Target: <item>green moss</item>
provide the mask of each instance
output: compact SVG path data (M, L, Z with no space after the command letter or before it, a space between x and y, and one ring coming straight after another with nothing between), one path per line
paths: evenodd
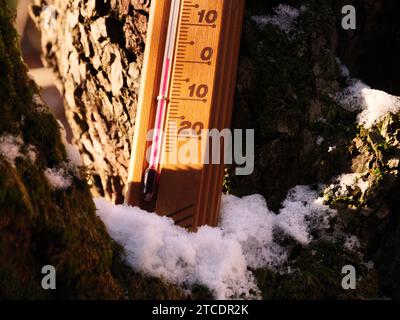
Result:
M27 286L25 281L21 281L20 269L14 272L10 271L10 269L0 265L0 285L1 283L0 292L0 298L4 299L11 297L16 297L19 299L32 300L45 299L48 297L44 291L39 289L37 285L33 287ZM32 281L27 283L31 285L35 283Z
M65 148L61 141L59 126L53 115L49 112L33 112L31 115L26 117L24 125L24 139L26 143L34 145L39 151L39 153L42 158L41 160L46 163L48 167L52 167L56 163L58 163L66 158L66 153Z
M331 177L344 171L350 160L346 151L356 130L354 126L355 114L344 110L332 99L332 94L340 89L339 72L335 54L332 50L334 44L332 40L336 32L336 18L330 4L317 1L307 1L307 8L297 20L296 31L289 36L270 24L261 29L252 19L252 15L266 15L266 8L272 8L272 2L261 5L249 4L250 10L246 18L242 42L241 62L239 72L239 85L237 90L233 126L236 128L255 129L255 171L251 176L243 177L232 176L232 193L240 196L256 193L266 196L271 209L278 210L289 189L297 185L310 184L317 182L328 182ZM327 149L334 145L338 147L335 153L330 154ZM291 5L302 6L302 2L294 1ZM325 137L322 144L317 143L319 137Z
M308 247L295 250L296 254L291 256L289 260L290 264L285 267L284 272L276 271L269 269L264 269L256 270L256 274L258 285L262 292L264 299L273 300L306 300L347 299L366 299L376 297L378 293L377 278L376 272L370 271L362 264L357 255L344 251L340 245L331 242L321 241L313 243ZM347 291L342 288L341 283L343 276L341 272L343 267L347 265L353 265L357 270L358 279L357 284L357 290L353 291ZM289 266L291 271L287 273Z
M224 179L223 184L223 193L228 194L232 193L231 192L232 187L231 186L232 182L231 181L232 174L231 170L233 169L229 168L226 168L225 171Z
M32 111L32 96L35 89L30 83L26 73L27 69L25 65L21 62L21 57L19 47L19 38L12 22L16 12L11 11L8 7L4 0L2 1L0 11L0 68L2 76L0 79L0 88L1 86L0 96L2 116L2 120L0 123L0 132L6 131L13 133L18 131L18 120L20 120L22 115L29 115L29 111Z

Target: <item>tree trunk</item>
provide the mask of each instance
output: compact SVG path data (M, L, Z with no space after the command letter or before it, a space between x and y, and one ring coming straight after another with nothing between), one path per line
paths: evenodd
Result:
M33 15L42 32L42 43L46 64L54 70L60 79L60 86L65 98L66 113L74 133L74 141L80 149L84 162L91 170L96 194L111 199L117 203L123 202L123 191L126 183L135 119L140 76L150 2L144 0L102 1L98 0L72 1L53 0L49 1L35 0L32 9Z

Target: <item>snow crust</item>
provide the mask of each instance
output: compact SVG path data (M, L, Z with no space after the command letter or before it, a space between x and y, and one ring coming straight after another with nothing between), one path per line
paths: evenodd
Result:
M263 28L268 24L272 25L276 27L281 31L288 35L295 30L296 26L296 19L300 16L301 12L300 10L285 4L281 4L274 9L275 15L269 16L253 16L252 19L257 23L258 27Z
M53 189L60 190L65 190L69 188L72 184L72 177L65 169L61 168L49 168L44 171L45 176L47 179L50 185Z
M312 239L310 230L316 227L322 229L327 228L329 219L335 212L322 204L322 199L318 198L317 192L305 186L299 186L290 191L279 216L269 209L265 199L260 195L254 195L241 198L230 195L222 197L221 218L218 228L202 227L195 233L191 233L175 225L171 219L128 206L116 206L102 198L95 199L98 214L105 224L111 236L125 248L127 255L127 262L132 268L153 276L162 277L171 282L187 286L198 284L206 285L214 294L217 299L242 298L255 298L259 292L252 273L249 269L268 267L272 268L281 266L287 261L288 253L279 243L280 237L290 237L306 246Z
M389 113L395 114L400 112L400 98L389 94L383 91L372 89L360 80L353 79L349 81L349 86L346 88L336 96L337 101L346 109L350 111L360 111L358 118L358 124L362 125L366 128L369 129L383 119Z
M0 153L7 161L13 165L15 165L15 160L20 157L24 157L23 156L20 151L20 149L23 144L23 142L21 138L9 134L5 134L5 135L0 136Z

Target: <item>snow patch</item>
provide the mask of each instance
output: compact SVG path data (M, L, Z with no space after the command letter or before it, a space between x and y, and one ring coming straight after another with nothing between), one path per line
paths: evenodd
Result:
M351 196L351 192L349 192L358 186L363 194L366 192L369 187L369 182L364 180L362 174L351 173L349 174L343 174L335 178L335 183L329 187L334 193L334 197L337 198L345 196L346 197Z
M296 19L300 16L301 12L300 10L285 4L281 4L274 9L275 15L271 16L253 16L252 18L257 24L259 28L264 28L268 23L276 27L281 31L288 35L295 30L296 24Z
M349 251L350 252L354 252L360 249L361 245L359 240L356 236L352 235L348 235L345 240L345 242L343 246L345 250Z
M217 299L222 299L241 296L250 297L249 290L257 290L253 277L247 269L246 262L240 244L233 239L225 236L220 228L201 227L197 233L190 233L174 224L172 219L145 212L139 209L125 206L115 206L100 197L95 202L98 209L98 214L106 225L112 237L118 242L125 247L127 255L127 262L135 269L155 276L162 277L174 283L190 285L203 284L213 291Z
M72 178L64 168L49 168L44 171L44 173L50 185L53 189L60 190L65 190L69 188L72 184Z
M287 258L286 252L275 241L273 234L276 223L277 216L268 208L266 200L260 195L254 195L241 198L230 195L224 195L222 199L219 228L225 236L239 243L248 266L252 268L259 268L267 266L277 266L285 262Z
M118 242L125 247L128 264L135 269L153 276L162 277L172 282L183 285L201 284L207 286L214 294L217 299L238 298L255 298L259 291L255 283L254 276L247 268L278 267L287 261L288 253L279 245L276 230L282 231L285 235L291 237L305 245L313 239L310 234L311 228L325 229L334 211L323 205L316 192L305 186L299 186L292 190L284 203L284 207L278 215L269 210L265 200L260 194L241 198L229 195L222 198L221 216L219 227L211 228L206 226L199 228L198 233L191 233L175 225L171 219L146 212L140 209L126 206L116 206L101 198L95 198L98 214L105 224L111 236Z
M349 82L349 86L346 88L336 96L336 100L346 109L353 112L356 111L362 111L358 116L358 123L368 129L380 121L389 113L395 114L400 112L400 97L393 96L383 91L372 89L361 81L353 79Z
M19 137L14 136L9 134L5 134L5 135L0 136L0 154L10 163L14 166L15 166L15 160L20 157L24 157L23 156L20 151L21 147L23 144L23 140Z
M304 245L308 244L313 240L309 230L324 230L328 229L330 220L337 212L323 204L323 199L317 196L317 192L305 186L298 186L291 190L290 190L288 195L279 214L276 218L277 224L284 232L292 237L300 243Z
M14 135L6 134L0 137L0 154L9 162L15 167L15 160L18 158L24 158L28 157L29 160L33 163L35 163L37 156L37 149L33 145L29 145L25 146L22 138ZM26 152L23 153L21 149Z
M328 153L330 153L334 152L337 148L337 146L329 146L328 151Z

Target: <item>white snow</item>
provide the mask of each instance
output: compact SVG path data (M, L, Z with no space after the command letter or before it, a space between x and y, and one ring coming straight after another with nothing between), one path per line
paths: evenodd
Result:
M252 18L257 24L260 28L264 28L268 24L273 25L283 32L289 35L293 31L294 31L296 26L295 21L300 16L301 12L300 10L285 4L281 4L274 9L275 15L271 16L253 16Z
M8 134L4 134L4 135L0 137L0 154L5 157L8 162L15 166L15 160L18 158L27 158L33 163L37 160L37 149L32 145L25 145L23 140L21 137ZM21 151L24 150L25 152Z
M395 114L400 112L400 98L389 94L383 91L371 89L371 88L359 80L354 79L349 82L349 86L346 88L336 96L337 101L346 109L350 111L362 111L358 116L358 123L368 129L380 121L385 116L389 113Z
M310 228L324 228L333 211L323 205L316 192L305 186L299 186L291 191L279 216L268 209L265 199L260 194L241 198L233 196L223 196L219 228L202 227L194 234L174 225L171 219L126 206L115 206L101 198L95 199L99 215L106 225L110 235L126 249L128 263L135 269L154 276L162 277L174 283L185 285L201 284L207 286L215 295L216 299L237 298L252 298L258 292L253 275L247 268L278 267L287 261L287 252L277 243L277 229L305 245L311 241ZM316 220L321 225L315 226Z
M244 294L249 297L249 290L256 289L252 275L247 269L246 262L240 244L236 241L225 236L220 228L201 227L197 233L190 233L183 229L174 225L171 219L148 213L139 209L125 206L115 206L103 199L94 199L98 209L98 213L106 225L112 237L126 248L127 262L136 270L142 271L151 275L162 277L174 283L192 285L197 283L205 285L214 291L216 298L223 299Z
M14 166L15 166L15 160L19 157L23 157L23 156L20 151L21 147L23 144L23 140L19 137L14 136L9 134L5 134L5 135L0 136L0 154L10 163Z
M286 261L286 253L279 245L274 242L273 231L276 226L277 216L269 210L266 200L260 195L254 195L241 198L230 195L226 195L222 197L221 217L219 226L223 234L227 237L234 240L240 244L248 266L252 268L258 268L266 266L276 266L281 264Z
M336 183L332 186L337 188L335 192L335 197L345 196L349 196L348 188L353 189L356 187L360 188L362 193L364 193L368 189L369 185L368 181L364 181L363 176L362 174L351 173L349 174L343 174L339 176L334 179Z
M44 173L51 187L57 190L65 190L69 188L71 186L72 182L72 178L64 168L49 168L44 171Z
M329 146L328 151L328 153L330 153L334 152L337 148L337 146Z
M364 194L370 186L368 181L363 179L362 177L358 177L357 180L357 186L362 190L360 191Z
M363 179L363 174L351 173L349 174L343 174L341 175L337 178L341 189L342 191L346 190L347 187L359 187L364 194L367 189L368 189L369 185L368 181Z
M353 252L358 250L361 246L359 239L356 236L352 235L348 235L345 240L344 247L344 249L350 252Z
M316 192L305 186L298 186L289 191L287 198L284 202L280 214L276 218L278 226L300 243L304 245L308 244L313 240L310 234L310 229L317 230L324 230L329 228L329 223L331 218L336 215L336 211L332 210L323 204L323 199L318 197Z

